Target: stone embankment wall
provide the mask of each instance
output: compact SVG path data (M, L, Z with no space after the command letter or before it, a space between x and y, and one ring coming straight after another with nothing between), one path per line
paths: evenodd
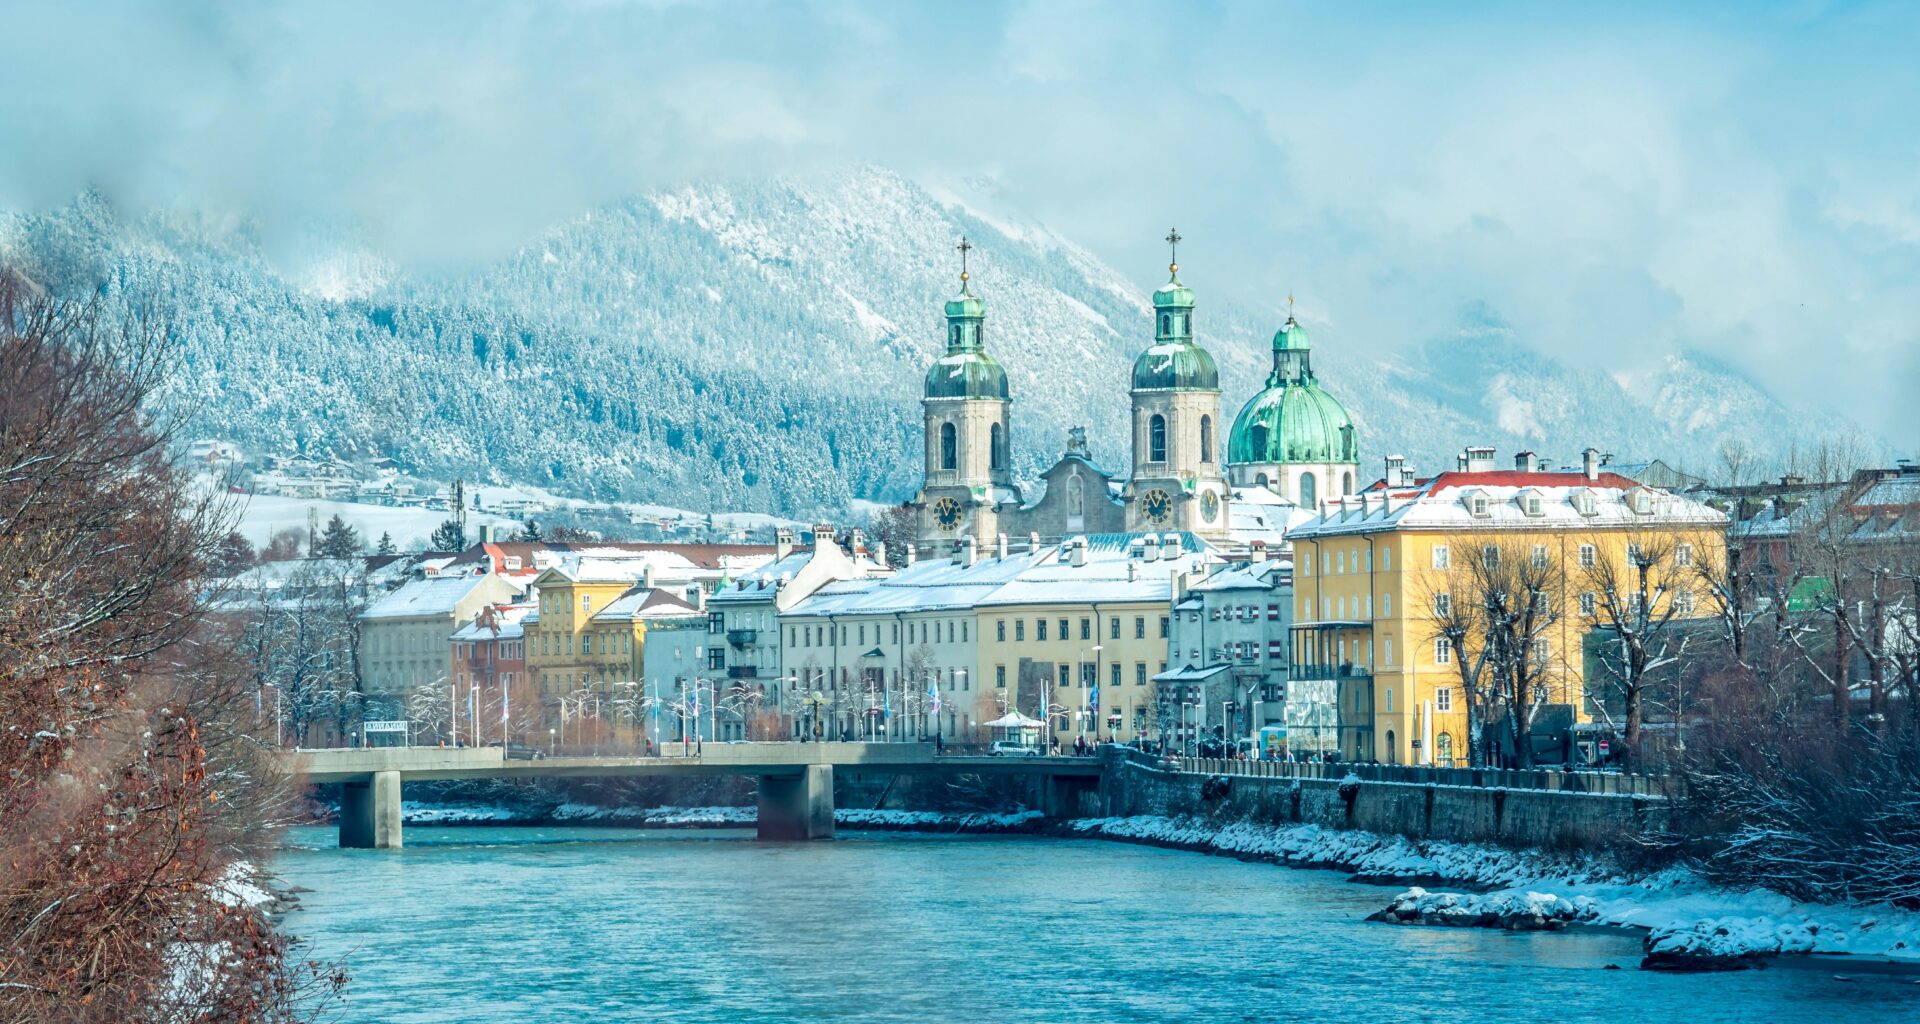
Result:
M1663 825L1668 801L1658 796L1377 781L1359 781L1168 771L1133 758L1116 758L1097 800L1108 816L1182 815L1283 824L1306 823L1423 838L1550 848L1592 848L1613 844L1626 837Z

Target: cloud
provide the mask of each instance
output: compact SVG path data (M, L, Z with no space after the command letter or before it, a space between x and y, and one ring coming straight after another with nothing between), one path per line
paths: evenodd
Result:
M1491 307L1528 343L1601 372L1633 370L1689 348L1740 366L1773 390L1911 436L1903 397L1920 344L1920 67L1910 60L1920 13L1899 5L1754 11L1749 5L1577 8L1528 5L1359 11L1265 3L1010 2L960 5L740 2L96 4L18 0L0 46L0 206L41 209L93 186L130 208L179 206L249 220L289 264L313 234L355 233L400 262L480 262L513 250L552 223L613 198L713 177L817 173L855 160L884 163L957 195L990 191L995 210L1037 221L1149 283L1165 260L1160 236L1174 223L1188 239L1181 258L1200 291L1277 311L1289 291L1326 326L1325 343L1381 353L1452 332L1466 308Z

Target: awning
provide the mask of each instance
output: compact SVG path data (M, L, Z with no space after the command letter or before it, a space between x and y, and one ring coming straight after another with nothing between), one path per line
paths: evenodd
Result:
M984 723L984 727L1009 729L1014 728L1037 728L1045 725L1042 721L1025 716L1016 710L998 719Z

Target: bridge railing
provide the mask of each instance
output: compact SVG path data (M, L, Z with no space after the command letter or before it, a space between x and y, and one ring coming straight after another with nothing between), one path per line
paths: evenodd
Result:
M1414 784L1558 791L1622 795L1670 797L1679 793L1679 780L1675 775L1570 771L1547 769L1481 769L1351 763L1345 762L1313 763L1181 757L1173 759L1174 770L1196 773L1340 781L1350 776L1366 781Z

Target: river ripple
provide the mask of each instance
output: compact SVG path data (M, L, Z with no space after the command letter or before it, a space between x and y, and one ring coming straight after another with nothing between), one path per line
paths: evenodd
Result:
M276 868L288 882L312 889L286 923L320 957L345 959L353 978L341 1018L349 1022L802 1021L1128 1022L1313 1021L1748 1021L1865 1024L1920 1020L1920 987L1909 977L1805 968L1678 976L1637 971L1638 940L1615 934L1518 934L1366 924L1394 890L1351 884L1342 876L1102 841L843 832L833 843L762 844L745 831L411 827L405 851L337 850L331 829L296 829Z

